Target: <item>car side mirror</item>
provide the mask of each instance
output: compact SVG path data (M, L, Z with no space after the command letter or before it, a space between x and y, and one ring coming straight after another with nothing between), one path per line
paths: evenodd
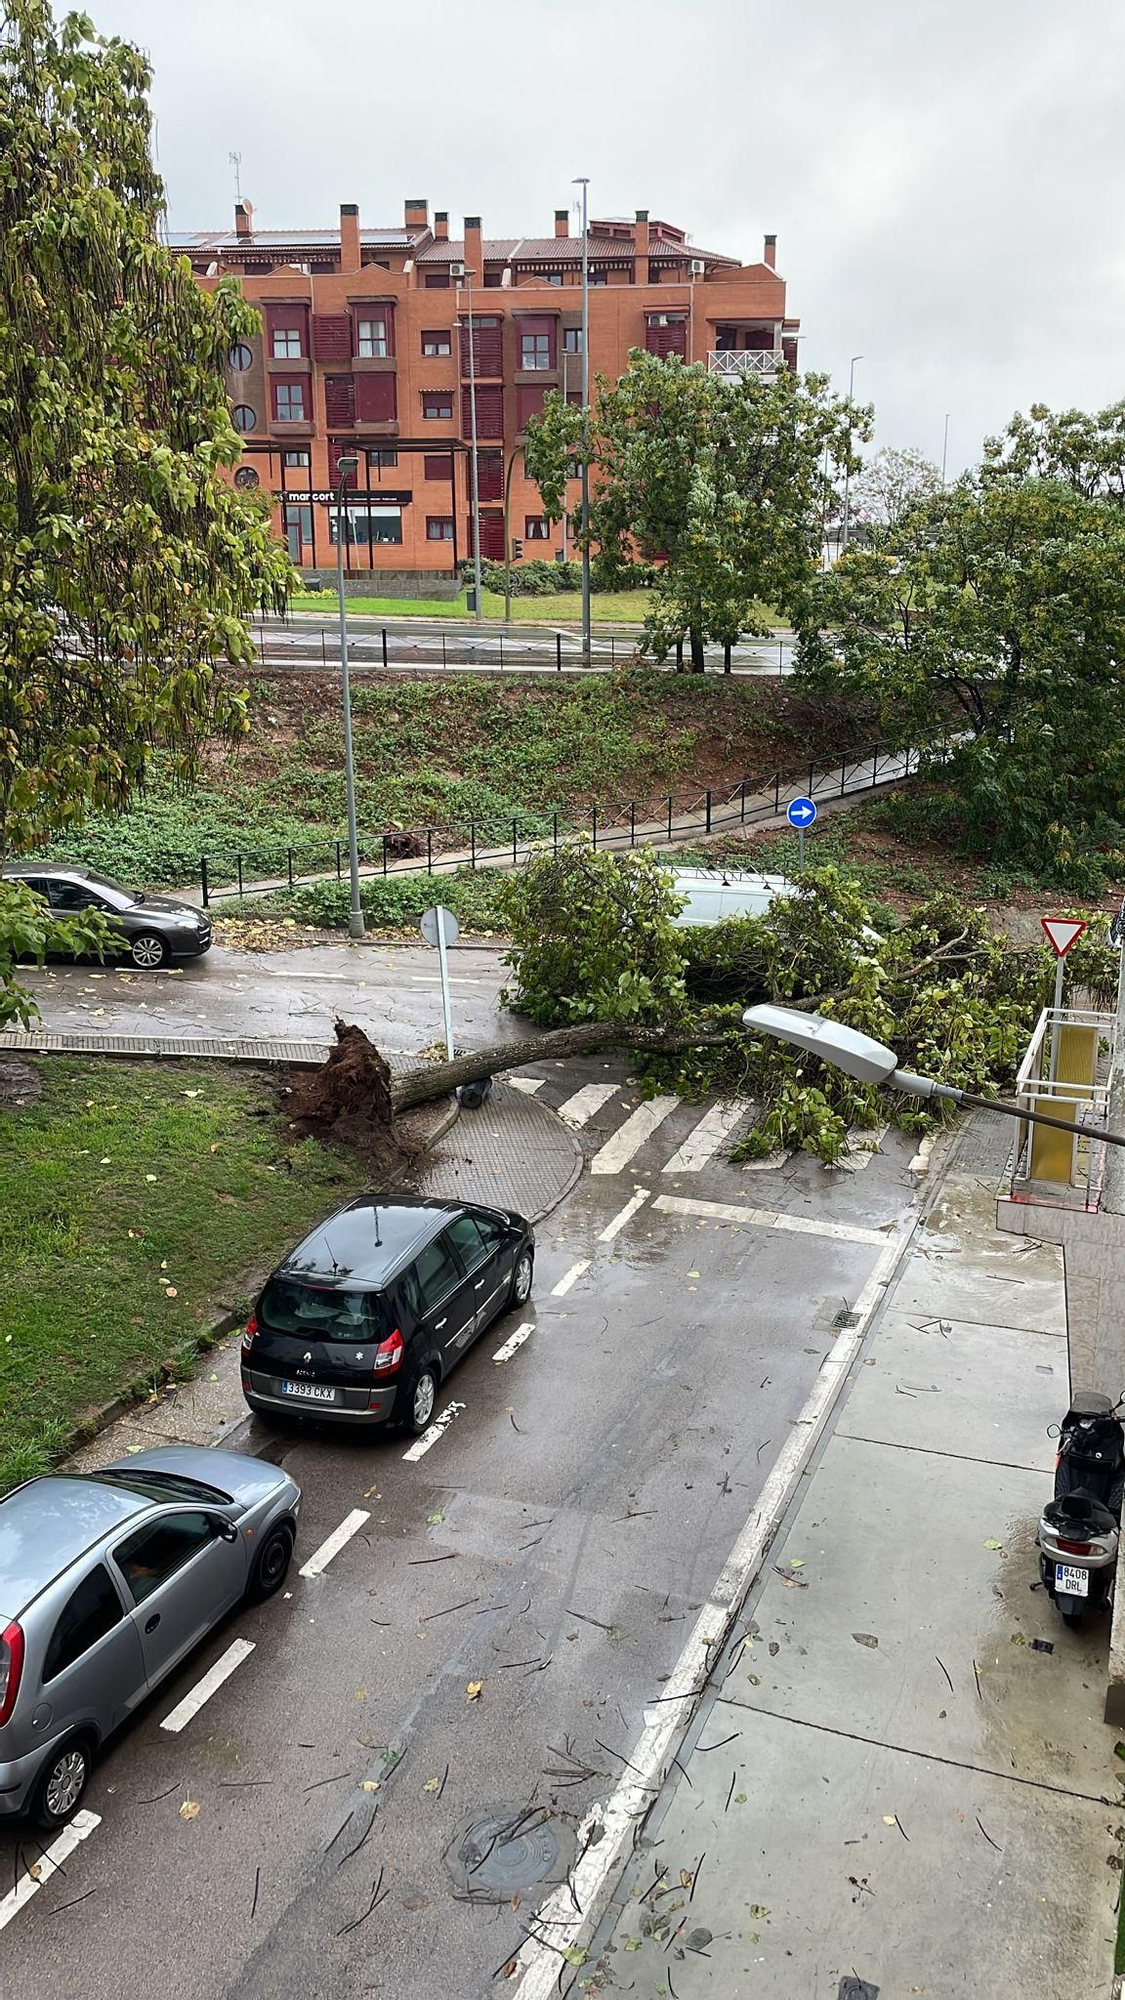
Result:
M224 1517L213 1517L219 1538L232 1543L238 1541L238 1530L231 1522Z

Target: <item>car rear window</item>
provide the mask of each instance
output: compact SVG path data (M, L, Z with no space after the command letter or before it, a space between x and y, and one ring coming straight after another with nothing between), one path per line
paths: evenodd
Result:
M382 1303L380 1295L307 1285L275 1277L267 1285L258 1307L258 1316L265 1325L276 1331L327 1341L362 1342L381 1337Z

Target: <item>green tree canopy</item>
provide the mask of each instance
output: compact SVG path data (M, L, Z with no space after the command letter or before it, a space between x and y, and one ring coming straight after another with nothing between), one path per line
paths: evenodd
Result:
M143 779L150 749L159 743L177 771L189 771L203 735L242 729L242 705L219 687L216 662L249 663L253 653L246 622L258 604L283 605L291 572L262 505L236 491L222 472L240 453L223 389L222 357L259 323L232 283L207 296L160 241L163 192L150 158L149 69L135 47L96 37L89 18L75 14L56 26L48 0L0 0L0 858L29 851L94 808L119 809Z
M851 486L850 519L852 523L866 527L873 540L885 530L899 526L913 509L940 493L942 486L940 470L917 449L882 447L868 460Z
M1016 413L1000 436L985 439L981 476L983 480L1043 478L1061 480L1087 499L1103 499L1121 506L1125 501L1125 400L1094 414L1076 410L1054 413L1045 405L1033 405L1028 414Z
M1125 736L1120 723L1125 695L1125 515L1115 503L1091 497L1056 478L970 477L905 517L873 550L850 552L808 592L801 618L800 668L821 686L876 702L887 742L951 740L929 767L944 788L947 824L967 851L988 854L1008 868L1033 870L1085 890L1098 886L1102 868L1093 849L1118 847L1125 810Z
M634 349L627 370L615 383L599 377L586 436L584 413L550 394L542 416L529 424L526 463L552 519L564 512L568 464L585 453L591 469L590 537L604 565L640 558L661 563L646 624L646 640L660 659L685 636L690 642L692 666L702 672L704 642L733 642L741 632L764 631L762 605L788 611L818 565L827 486L824 462L839 469L847 463L854 439L867 435L870 414L831 394L825 376L730 379Z

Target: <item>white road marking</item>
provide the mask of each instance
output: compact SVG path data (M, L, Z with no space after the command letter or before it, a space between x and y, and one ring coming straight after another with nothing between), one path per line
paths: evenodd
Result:
M736 1100L715 1105L706 1112L662 1171L667 1175L701 1170L752 1108L746 1100Z
M511 1086L524 1093L530 1095L538 1092L546 1081L545 1077L527 1077L520 1075L510 1075L505 1079Z
M565 1296L577 1281L590 1268L590 1260L586 1259L575 1262L553 1288L551 1295L557 1297Z
M62 1864L101 1822L99 1815L83 1809L77 1812L50 1847L42 1851L35 1864L36 1874L26 1872L0 1902L0 1929L4 1928L55 1872L62 1872Z
M650 1191L639 1187L630 1200L600 1234L598 1240L607 1243L613 1241L622 1229L648 1198Z
M507 1361L524 1343L535 1329L535 1322L524 1322L514 1332L493 1355L493 1362L500 1363Z
M475 984L492 983L483 979L471 976L450 975L450 984ZM440 975L411 975L413 983L441 984Z
M888 1240L885 1232L825 1221L819 1222L812 1219L768 1210L660 1194L654 1202L654 1208L665 1212L748 1226L762 1227L850 1242L881 1245Z
M568 1124L577 1129L583 1125L616 1094L619 1085L602 1083L583 1086L559 1107L558 1115Z
M422 1458L439 1439L457 1415L467 1407L463 1402L452 1401L430 1427L422 1435L402 1456L405 1461L416 1462Z
M300 1577L309 1578L319 1575L370 1517L369 1511L355 1509L349 1514L300 1569Z
M188 1694L161 1722L160 1728L175 1733L181 1731L254 1649L254 1642L237 1638L226 1650L219 1659Z
M592 1159L590 1169L591 1174L605 1175L622 1171L680 1101L676 1095L655 1098L639 1105Z
M841 1332L819 1369L812 1388L674 1668L661 1703L646 1710L646 1726L629 1759L626 1772L607 1801L591 1808L578 1831L580 1858L565 1886L557 1889L536 1913L537 1928L550 1943L529 1937L516 1958L522 1975L515 1991L519 2000L550 2000L556 1988L562 1954L577 1947L578 1941L601 1914L613 1874L666 1776L712 1664L765 1557L803 1469L825 1423L913 1229L913 1224L882 1241L884 1251L854 1302L857 1325ZM589 1840L600 1826L601 1839Z
M867 1168L877 1153L888 1128L886 1124L873 1129L849 1128L846 1134L848 1149L840 1163L844 1170L855 1173Z

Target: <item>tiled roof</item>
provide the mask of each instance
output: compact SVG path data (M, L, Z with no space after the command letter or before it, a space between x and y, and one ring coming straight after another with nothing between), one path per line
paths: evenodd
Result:
M234 231L169 231L167 238L168 246L175 249L221 249L241 247L274 250L280 247L298 249L336 248L340 242L340 229L255 230L249 236L240 236ZM407 233L400 229L360 229L360 241L370 246L410 250L418 233Z
M464 261L465 253L464 240L450 239L437 239L419 252L416 261L420 264L442 264L452 261ZM483 256L490 261L507 261L520 244L521 239L485 239L483 243Z

